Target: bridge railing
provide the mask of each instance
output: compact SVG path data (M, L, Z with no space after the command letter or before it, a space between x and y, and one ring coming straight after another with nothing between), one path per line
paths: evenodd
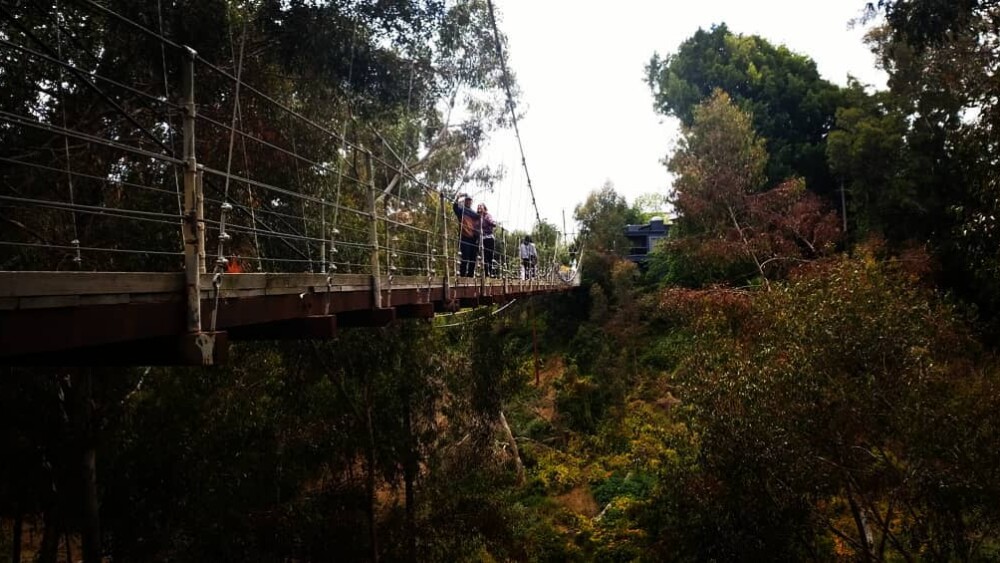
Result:
M403 276L458 280L458 226L450 200L407 165L421 148L418 142L394 145L376 129L374 116L357 117L351 94L323 92L282 78L278 69L233 39L231 60L210 62L191 49L141 26L83 4L52 14L56 26L3 25L0 29L0 85L14 92L0 107L0 270L189 272L231 274L239 272L365 274L392 279ZM102 20L109 33L128 34L138 52L159 54L161 64L140 75L133 64L116 68L100 50L75 42L63 23L81 9L91 21ZM496 263L500 278L517 279L524 276L517 246L498 235ZM554 249L540 248L540 271L553 282L558 279Z

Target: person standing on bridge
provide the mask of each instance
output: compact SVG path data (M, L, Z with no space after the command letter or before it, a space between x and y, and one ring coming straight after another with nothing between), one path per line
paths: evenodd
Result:
M494 261L495 257L495 240L494 231L496 223L488 212L486 205L481 203L477 208L477 213L479 217L481 226L484 267L486 276L493 278L498 277L497 266Z
M522 279L530 279L535 278L538 258L537 250L530 236L525 235L520 245L519 251L522 262L523 274Z
M473 199L466 194L460 194L453 204L453 209L460 222L460 251L461 259L459 276L464 277L474 277L476 261L478 254L481 230L481 223L479 215L472 208ZM458 202L464 200L464 205Z

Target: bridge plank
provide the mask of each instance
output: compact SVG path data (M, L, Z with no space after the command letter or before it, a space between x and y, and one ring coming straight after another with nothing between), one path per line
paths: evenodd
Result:
M134 273L112 272L0 272L0 297L54 296L63 295L83 295L117 293L144 293L177 292L182 290L184 286L183 273Z
M233 327L228 330L229 340L321 340L333 338L337 331L337 320L335 315L320 315L265 323L238 327Z
M27 298L19 298L17 308L22 310L33 309L46 309L51 308L74 307L80 306L80 297L76 295L58 295L56 296L42 296ZM107 296L97 296L101 298Z
M397 318L410 318L429 319L434 317L434 304L429 302L425 302L423 303L419 303L403 304L396 307Z
M118 294L144 294L147 301L156 299L148 297L157 294L182 294L184 287L183 273L89 272L0 272L0 298L79 296ZM245 290L277 295L307 292L346 291L368 291L371 287L371 276L364 274L264 274L249 273L223 275L219 295L239 296ZM384 289L414 289L443 287L444 277L431 278L430 284L425 276L394 276L390 283L388 276L382 276L381 284ZM453 288L474 288L484 286L492 289L505 287L505 281L496 279L480 280L476 278L458 278L450 281ZM214 297L213 274L203 274L201 280L204 297ZM507 281L506 287L520 287L523 282ZM36 306L61 306L41 304Z
M158 338L177 338L185 332L183 294L180 290L170 292L32 296L0 298L8 309L0 309L0 359L36 355L43 362L72 357L73 349L120 344ZM221 331L279 321L347 313L344 324L382 324L391 320L386 311L371 313L371 288L366 285L355 291L326 291L325 283L321 291L292 292L278 295L267 294L267 288L231 291L238 296L220 298L216 329ZM562 285L533 282L490 285L485 292L475 283L453 286L446 297L443 285L405 289L393 287L391 302L401 317L427 315L434 311L450 310L450 305L496 302L567 288ZM208 331L215 300L206 295L202 302L203 326ZM326 331L328 324L322 324L316 332ZM105 351L99 351L95 357L98 362ZM386 289L383 294L385 304L390 292ZM16 309L10 309L12 299L17 301ZM22 301L31 309L21 309ZM252 298L246 294L260 292ZM64 350L69 356L58 356Z

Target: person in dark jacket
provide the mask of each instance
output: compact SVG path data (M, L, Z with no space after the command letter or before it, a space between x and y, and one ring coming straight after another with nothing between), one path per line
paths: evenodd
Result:
M480 203L477 207L477 213L480 219L482 238L483 255L485 272L486 276L493 278L498 277L498 269L495 260L495 241L494 230L497 224L489 213L485 204Z
M481 226L480 216L472 209L472 198L465 194L460 194L453 204L453 209L460 222L460 251L461 259L459 276L464 277L474 277L476 261L478 255ZM464 205L458 202L464 200Z

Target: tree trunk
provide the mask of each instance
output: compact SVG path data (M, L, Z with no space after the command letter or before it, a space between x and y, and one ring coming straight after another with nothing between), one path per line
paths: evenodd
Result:
M58 519L55 507L50 507L44 512L43 521L44 529L40 547L36 557L36 563L56 563L59 537L59 532L57 523Z
M12 563L20 563L21 559L22 540L23 530L23 516L19 507L15 507L15 513L13 525L12 550Z
M99 516L99 506L97 488L96 465L96 453L94 444L90 441L84 451L82 469L84 480L84 512L82 526L83 552L83 559L85 563L101 563L101 542Z
M862 553L862 560L867 562L873 560L872 549L873 538L868 524L866 516L861 508L856 501L853 494L851 485L848 485L846 490L849 504L858 532Z
M412 431L411 408L411 395L408 388L404 392L404 429L406 440L406 447L404 467L405 509L406 523L407 561L416 562L416 538L414 482L416 477L417 467L416 453Z
M525 470L519 454L519 450L514 437L505 417L504 413L500 410L499 417L499 421L504 435L510 446L514 461L517 475L516 484L521 485L526 481Z
M374 563L378 562L378 547L376 521L375 460L375 441L372 414L371 382L366 378L365 386L366 428L368 434L367 455L367 481L366 485L368 500L368 520L370 544L370 560Z
M96 455L96 437L94 419L92 393L92 372L85 368L73 374L73 389L76 400L76 430L82 447L80 468L83 487L83 517L82 526L83 560L87 563L100 563L101 559L99 512L99 504L97 486Z
M529 310L530 312L532 327L533 364L534 370L535 384L536 388L540 388L540 379L538 354L537 333L537 323L534 314L534 306L533 302Z

